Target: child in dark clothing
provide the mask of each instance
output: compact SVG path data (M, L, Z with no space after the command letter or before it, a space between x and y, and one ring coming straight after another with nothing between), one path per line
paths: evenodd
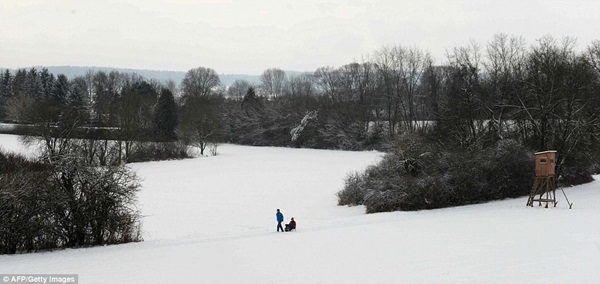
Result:
M286 224L285 231L288 232L286 231L296 230L296 222L292 216L290 223L288 224Z

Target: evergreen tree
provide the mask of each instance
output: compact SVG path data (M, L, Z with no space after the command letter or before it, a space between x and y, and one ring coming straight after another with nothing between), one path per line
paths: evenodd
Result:
M261 103L259 98L256 95L256 93L253 87L249 87L242 101L242 102L241 106L244 111L246 115L248 115L252 113L259 112L261 111L263 107Z
M43 96L42 87L40 76L39 72L34 68L32 68L26 73L24 89L25 91L25 95L30 96L28 97L38 98Z
M69 84L68 78L63 74L59 74L61 75L58 75L57 80L54 82L52 90L50 96L54 101L60 104L65 104L68 96Z
M0 120L2 120L6 119L6 114L5 107L6 103L11 95L11 76L10 72L7 68L3 73L1 78L0 79Z
M174 97L171 91L167 89L163 89L160 95L155 109L154 118L154 122L155 132L160 139L176 139L175 130L178 124L178 119L177 106L175 102Z
M81 77L73 79L70 85L67 99L67 103L72 106L81 107L85 107L89 103L87 99L88 98L87 93L87 89L85 80Z
M39 75L39 79L40 83L42 96L45 98L47 98L51 97L54 90L55 84L55 80L54 75L49 72L47 68L43 68Z
M17 70L11 82L12 95L14 96L25 95L26 84L27 72L25 69L20 69L18 70Z
M11 85L12 77L10 72L7 68L2 74L2 76L0 80L0 98L5 98L11 96Z

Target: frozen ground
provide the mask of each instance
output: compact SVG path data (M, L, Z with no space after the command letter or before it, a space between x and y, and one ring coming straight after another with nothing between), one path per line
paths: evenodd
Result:
M144 216L144 242L103 247L7 256L0 256L0 273L53 273L78 274L80 283L598 283L600 278L600 182L565 189L574 209L569 210L560 191L557 208L526 207L526 197L477 205L428 211L387 213L364 215L364 207L338 207L335 194L343 187L343 180L349 172L361 170L379 160L381 154L374 152L353 152L274 148L256 148L223 144L219 149L220 155L179 161L141 163L130 165L142 179L143 190L139 193L139 206ZM287 219L294 216L298 223L298 232L276 233L275 211L279 207ZM0 135L0 145L5 149L23 150L14 136Z

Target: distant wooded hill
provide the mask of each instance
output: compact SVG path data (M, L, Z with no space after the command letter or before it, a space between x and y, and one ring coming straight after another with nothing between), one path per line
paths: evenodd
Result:
M175 83L180 84L185 75L186 72L182 71L168 71L154 70L132 69L122 68L100 67L72 66L34 66L33 68L39 69L46 68L55 75L62 74L66 75L70 80L76 77L85 75L88 70L97 71L102 71L106 72L115 71L126 73L135 73L142 76L147 79L155 79L161 82L166 82L172 79ZM218 74L222 85L229 86L236 80L241 79L245 80L253 84L260 84L260 75L230 74ZM1 70L7 69L0 67ZM24 69L29 69L32 67L28 67Z

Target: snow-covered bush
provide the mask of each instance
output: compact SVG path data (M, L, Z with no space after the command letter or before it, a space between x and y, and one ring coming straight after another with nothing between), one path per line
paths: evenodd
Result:
M0 154L0 221L0 254L12 254L20 252L28 252L67 247L77 247L121 243L141 240L139 213L135 206L136 192L140 189L136 176L123 165L113 165L105 166L91 165L83 155L76 155L72 152L67 154L55 154L36 161L32 161L14 154Z
M595 173L594 166L594 161L590 160L594 158L588 155L585 152L573 153L569 158L565 160L563 165L560 168L559 175L559 183L566 186L575 185L581 184L593 181L593 179L591 175Z
M192 156L187 146L182 142L179 141L175 142L139 142L132 150L126 162L140 162L160 160L168 160L188 158Z
M358 173L353 173L348 175L346 179L346 185L343 191L338 192L338 205L350 205L348 206L363 205L367 191L366 185L364 183L366 180L364 174Z
M469 204L525 195L529 192L533 179L533 154L512 140L502 140L492 147L472 150L446 149L434 143L413 137L397 142L402 147L387 155L377 166L370 167L362 174L356 174L346 179L346 187L338 193L339 205L366 205L368 213L400 210L404 211L439 208Z

